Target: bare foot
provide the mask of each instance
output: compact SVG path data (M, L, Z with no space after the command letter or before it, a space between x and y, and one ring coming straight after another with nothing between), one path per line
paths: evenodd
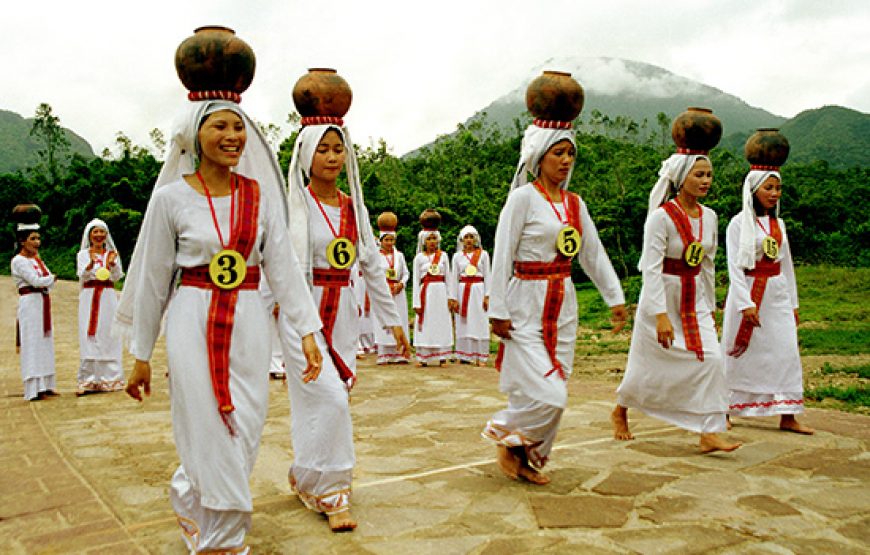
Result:
M439 363L440 368L441 367L445 367L446 366L446 362L445 360L441 360Z
M610 417L614 430L614 438L618 440L632 440L634 438L629 429L627 417L627 408L617 405L611 413Z
M815 430L807 426L800 424L793 415L782 415L779 426L781 430L807 435L811 435L814 434Z
M726 415L726 426L727 430L731 430L733 426L732 427L732 423L730 419L730 415Z
M549 477L528 465L523 465L519 467L518 476L535 485L547 485L551 480Z
M424 362L417 362L416 365L418 367L425 367L428 365Z
M739 442L729 442L721 438L718 434L712 433L701 434L699 445L702 453L710 453L716 451L723 451L728 452L733 451L743 444Z
M497 447L497 464L501 471L508 477L514 480L518 479L518 477L521 465L521 460L509 450L506 446L499 444Z
M336 513L327 515L328 522L330 529L334 532L339 532L352 531L357 527L357 523L353 518L349 509Z

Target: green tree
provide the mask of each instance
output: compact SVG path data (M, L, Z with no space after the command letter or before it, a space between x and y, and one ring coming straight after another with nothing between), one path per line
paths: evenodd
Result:
M34 137L42 143L42 147L38 152L38 156L43 164L49 183L56 184L59 179L61 166L68 157L70 143L60 123L59 117L53 114L53 108L47 103L41 103L36 110L34 121L29 134Z

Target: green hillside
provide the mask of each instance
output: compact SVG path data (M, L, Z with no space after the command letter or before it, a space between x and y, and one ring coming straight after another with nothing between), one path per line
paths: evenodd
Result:
M39 142L29 135L33 122L33 118L24 118L16 113L0 109L0 174L13 172L34 166L38 161L37 153L41 147ZM66 128L66 136L70 143L70 152L80 154L88 158L94 157L93 149L83 138Z

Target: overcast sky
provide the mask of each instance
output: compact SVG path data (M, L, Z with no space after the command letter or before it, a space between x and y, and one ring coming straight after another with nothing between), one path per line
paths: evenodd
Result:
M400 155L445 133L501 95L524 83L531 69L549 58L580 55L617 57L647 62L715 87L776 114L789 118L804 110L834 103L870 113L870 0L708 0L672 1L496 0L312 1L286 0L14 1L3 0L0 10L0 107L32 118L38 103L49 102L62 123L87 139L97 153L112 145L117 131L124 131L136 144L149 145L148 132L156 127L167 133L186 95L174 72L174 50L196 27L212 24L227 25L254 48L258 65L252 86L243 96L242 107L258 121L283 124L293 107L290 93L295 82L309 67L335 67L354 90L354 103L345 120L356 142L365 145L382 137Z

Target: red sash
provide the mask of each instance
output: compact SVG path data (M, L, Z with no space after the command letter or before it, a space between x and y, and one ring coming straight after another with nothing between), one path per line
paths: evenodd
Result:
M90 280L83 283L83 288L94 288L92 297L87 334L89 338L95 337L97 329L99 316L101 296L104 288L114 288L114 282L108 280L104 281L96 280Z
M428 284L432 282L445 282L445 275L439 275L435 276L427 272L421 280L422 285L420 295L421 312L417 317L417 324L418 330L422 330L422 326L424 318L426 306L426 299ZM430 265L435 265L439 264L442 251L438 250L436 253Z
M664 258L663 273L680 276L681 292L680 315L687 350L695 353L698 360L703 361L704 356L696 312L696 298L695 277L700 273L701 265L691 267L682 258L674 259ZM694 241L691 225L687 215L674 203L677 201L670 201L661 206L674 223L685 248ZM703 219L703 207L699 204L699 211Z
M467 318L468 303L473 282L474 283L483 283L483 276L479 275L472 276L464 275L460 276L459 281L464 284L462 297L460 305L460 317ZM475 251L470 260L469 265L474 265L477 269L482 253L482 249L478 248Z
M780 263L769 259L765 256L756 262L754 270L746 270L744 274L755 278L751 290L751 299L756 307L760 310L768 278L780 275ZM744 353L749 346L754 326L743 316L735 338L734 344L728 355L737 357ZM780 245L782 242L782 233L776 217L770 217L770 234Z
M26 286L19 289L19 295L39 293L42 295L43 307L43 329L44 337L50 336L52 331L51 308L51 302L48 287L38 287ZM40 277L48 277L50 273L44 263L37 254L33 259L36 264L38 272Z
M326 269L313 268L314 284L323 288L319 309L319 313L323 324L322 332L328 348L328 352L342 380L347 383L351 383L354 378L354 373L341 357L334 347L332 337L336 320L342 288L349 286L350 273L349 269L342 270L330 268ZM340 221L339 236L347 238L356 246L358 237L355 215L351 197L338 190L340 205Z
M183 269L181 285L191 285L210 288L212 293L207 322L207 344L212 385L220 414L231 435L237 435L229 419L234 409L229 388L230 370L229 366L230 350L236 303L239 289L257 288L251 284L255 278L259 282L259 271L253 272L249 268L243 285L234 289L226 290L213 285L208 277L208 266ZM235 229L231 229L228 244L225 248L237 251L244 260L248 258L255 245L257 234L260 197L258 182L237 174L238 216ZM185 284L185 273L188 279Z

